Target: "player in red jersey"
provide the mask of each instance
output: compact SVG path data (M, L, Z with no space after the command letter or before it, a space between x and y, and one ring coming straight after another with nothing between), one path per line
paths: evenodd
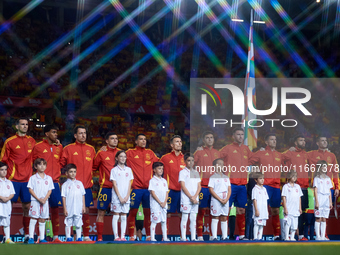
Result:
M211 167L214 160L220 157L219 151L213 148L214 140L214 136L211 130L203 133L202 137L204 146L198 149L194 154L194 165L196 169L200 174L201 178L201 191L199 195L199 211L197 217L197 231L198 241L203 241L203 220L205 214L209 215L209 222L211 223L210 205L211 195L208 187L210 175L215 174L208 170Z
M234 142L224 147L220 151L220 156L224 161L224 163L230 173L231 190L231 194L229 202L229 207L234 203L236 207L236 220L239 231L239 240L246 240L245 235L245 210L247 203L247 191L246 187L247 183L247 172L249 164L249 158L251 157L252 153L247 146L243 144L244 140L244 130L241 128L235 128L232 133L232 135Z
M32 155L31 153L35 145L35 140L31 137L27 135L29 122L27 118L19 118L16 123L17 133L13 136L7 139L5 142L1 152L0 161L8 165L7 174L6 178L12 181L15 190L15 194L11 201L16 202L20 195L20 199L22 203L23 215L23 223L25 235L25 242L28 242L29 230L29 224L30 220L29 213L31 198L31 196L27 187L28 181L32 174Z
M127 159L127 165L131 168L133 172L134 178L132 185L132 190L130 198L130 208L128 219L127 219L129 227L128 231L129 235L129 240L131 241L135 240L134 233L135 225L135 221L138 210L141 202L142 204L144 216L144 224L146 232L146 239L147 241L151 240L150 231L151 220L150 207L150 193L148 189L149 185L149 182L153 175L153 171L152 167L153 163L158 161L158 158L152 150L146 148L147 141L145 134L137 134L135 140L136 146L134 149L130 149L126 151Z
M62 167L72 163L77 166L77 179L83 183L85 190L85 200L86 212L83 216L83 229L84 241L91 241L89 236L90 222L89 211L89 207L93 205L93 199L91 187L93 186L92 174L93 168L93 161L96 155L95 150L92 146L86 143L86 128L83 126L76 126L74 130L75 143L70 144L66 146L63 151L60 163Z
M250 157L249 162L252 165L256 163L263 168L259 169L264 172L265 179L264 182L264 187L266 188L269 198L269 204L271 208L272 218L272 223L274 231L274 240L278 240L281 238L279 236L281 231L280 227L279 210L281 202L280 180L281 176L282 165L284 164L282 154L275 150L276 146L276 134L267 134L265 137L266 148L255 153Z
M167 213L168 220L171 216L171 214L175 214L177 212L180 216L180 210L181 186L179 182L179 172L185 168L184 156L182 152L181 153L182 147L182 141L180 135L174 135L170 140L170 145L173 151L164 155L160 160L164 165L164 172L163 176L168 182L169 191L168 202L168 215Z
M299 240L307 241L308 237L303 236L304 231L305 215L305 211L308 207L308 193L309 181L310 177L309 175L308 158L308 154L305 150L305 143L306 145L305 139L303 135L298 135L294 137L294 146L295 144L294 150L289 150L285 151L282 155L286 165L291 169L297 171L297 179L296 183L300 185L303 195L301 198L301 203L302 213L299 217L298 223L299 233Z
M112 190L112 183L110 180L110 176L111 170L115 164L115 159L116 153L121 149L117 148L118 144L118 137L114 132L110 132L105 135L105 140L107 144L105 151L99 150L94 160L93 167L94 172L99 169L99 173L100 177L99 181L100 185L100 189L98 193L98 198L97 205L98 213L96 222L97 230L98 241L102 241L102 236L104 225L104 220L105 212L111 202Z
M61 174L60 159L63 151L63 147L57 139L58 135L57 133L58 129L55 125L47 125L44 127L45 139L41 142L37 143L34 147L32 153L32 162L39 158L45 159L47 163L45 174L52 177L54 188L50 196L49 201L49 205L51 208L51 217L53 233L53 242L57 243L61 243L58 237L59 231L59 206L62 206L62 201L60 188L59 183L59 179Z

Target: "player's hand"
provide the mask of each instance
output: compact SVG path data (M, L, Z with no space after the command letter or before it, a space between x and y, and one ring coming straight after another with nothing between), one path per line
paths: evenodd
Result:
M196 150L199 151L203 150L203 147L201 145L199 148L198 146Z
M330 209L330 211L333 207L332 202L329 207Z
M288 211L285 207L284 211L284 215L288 215Z
M102 146L100 149L100 151L107 151L107 147L106 146Z
M260 215L258 210L255 210L255 216L257 217L261 216Z
M261 151L265 151L265 148L262 147L258 150Z
M65 207L64 212L64 216L67 217L68 216L68 212Z
M121 204L124 204L125 203L123 198L122 197L118 197Z
M335 189L334 194L335 197L338 197L339 195L339 189Z
M302 214L302 210L300 208L299 210L300 216Z
M290 151L294 152L295 150L296 152L296 148L294 147L290 147L289 150Z
M317 202L315 202L315 209L318 210L319 210L319 203Z
M84 205L82 208L82 214L85 214L86 213L86 209Z
M61 144L59 139L56 139L55 145L58 146Z
M160 204L162 208L166 208L167 202L168 201L164 201L164 202Z

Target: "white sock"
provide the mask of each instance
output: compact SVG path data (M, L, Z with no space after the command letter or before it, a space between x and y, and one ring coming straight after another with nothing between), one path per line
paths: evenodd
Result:
M161 227L163 236L163 240L169 239L167 237L167 222L165 221L163 222L161 222Z
M4 226L3 228L5 237L5 241L6 240L10 238L10 226Z
M321 222L320 226L321 232L321 238L324 239L325 238L326 230L326 222Z
M33 238L34 239L35 226L37 222L37 220L32 218L30 219L29 230L29 238Z
M57 239L58 237L58 235L54 235L56 236L53 236L53 240Z
M121 237L122 239L125 238L126 227L127 223L127 219L126 215L121 215Z
M285 224L283 219L280 219L281 236L284 237L285 237Z
M150 230L151 236L151 240L155 240L155 232L157 224L158 223L151 222Z
M71 228L67 226L65 228L65 232L66 238L71 238Z
M119 215L113 215L112 223L112 227L114 236L114 239L119 238L118 231L118 225Z
M43 222L39 222L39 235L40 241L45 239L45 222L41 223Z
M218 224L219 220L217 219L212 219L211 224L211 231L213 238L217 238L217 232Z
M315 228L316 238L320 238L320 222L315 222Z
M197 216L196 215L198 214L194 213L190 213L190 225L191 237L191 241L195 240L196 238L196 218Z
M258 239L261 240L262 240L263 230L263 225L260 225L259 228Z
M256 224L254 224L254 229L253 227L254 235L254 240L260 239L258 237L259 230L259 226Z
M299 240L301 240L304 236L305 235L299 235Z
M77 239L81 238L81 229L83 228L79 227L76 227L76 235Z
M223 239L227 238L228 234L228 221L224 221L223 223L221 220L221 225L222 237Z
M186 240L186 230L188 218L188 215L189 217L188 213L182 213L181 224L181 239Z
M290 240L294 240L295 238L295 236L296 230L291 230L290 236Z
M285 240L288 240L289 235L289 231L290 225L286 222L284 226Z

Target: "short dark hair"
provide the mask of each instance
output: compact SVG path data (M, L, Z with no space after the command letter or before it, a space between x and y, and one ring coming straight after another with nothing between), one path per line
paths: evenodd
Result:
M37 158L36 160L35 158L34 165L35 169L37 166L38 165L39 165L42 161L44 165L47 165L47 161L45 159L41 158Z
M114 135L118 135L114 132L108 132L105 136L105 140L108 140L110 136Z
M217 161L222 160L223 162L225 161L221 158L218 158L214 160L212 164L214 167L217 163Z
M25 117L20 117L16 120L15 125L19 125L21 119L22 120L26 120L29 124L29 118Z
M160 166L164 166L165 165L161 162L157 161L158 162L154 162L152 166L152 169L154 169Z
M67 172L71 169L76 169L77 171L77 168L75 164L71 163L69 165L68 163L65 167L65 171Z
M184 156L184 160L186 161L189 157L193 157L194 159L194 155L193 154L188 152L189 153L185 153Z
M264 138L266 142L268 139L270 139L268 138L272 136L276 137L277 136L273 133L269 133L267 134L266 134Z
M243 129L239 127L235 128L232 130L232 135L233 135L238 131L243 131L244 133L244 129Z
M306 138L301 134L297 134L299 135L294 136L293 140L295 141L293 142L298 142L296 141L300 138Z
M5 163L1 161L0 162L0 168L6 166L8 170L8 165Z
M174 139L176 138L180 138L182 140L181 136L177 135L173 135L175 136L172 136L170 140L170 144L172 144Z
M205 131L202 135L202 139L204 139L206 135L212 134L214 137L214 133L211 131Z
M54 129L55 130L59 130L57 129L59 128L54 125L49 125L51 124L47 125L44 127L44 133L46 133Z
M77 134L79 128L80 129L85 129L86 131L86 127L81 125L77 125L74 129L74 134Z
M139 136L145 136L146 138L146 135L142 133L140 133L135 136L135 141L138 140Z
M325 135L320 135L317 137L317 141L318 141L322 138L325 137L327 140L327 136Z

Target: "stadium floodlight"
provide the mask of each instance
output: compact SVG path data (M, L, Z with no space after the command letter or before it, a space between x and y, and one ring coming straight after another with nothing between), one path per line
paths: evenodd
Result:
M253 23L264 24L265 24L265 21L253 21Z
M239 22L244 22L244 20L240 19L232 19L232 21Z
M320 3L320 0L316 0L317 3Z

